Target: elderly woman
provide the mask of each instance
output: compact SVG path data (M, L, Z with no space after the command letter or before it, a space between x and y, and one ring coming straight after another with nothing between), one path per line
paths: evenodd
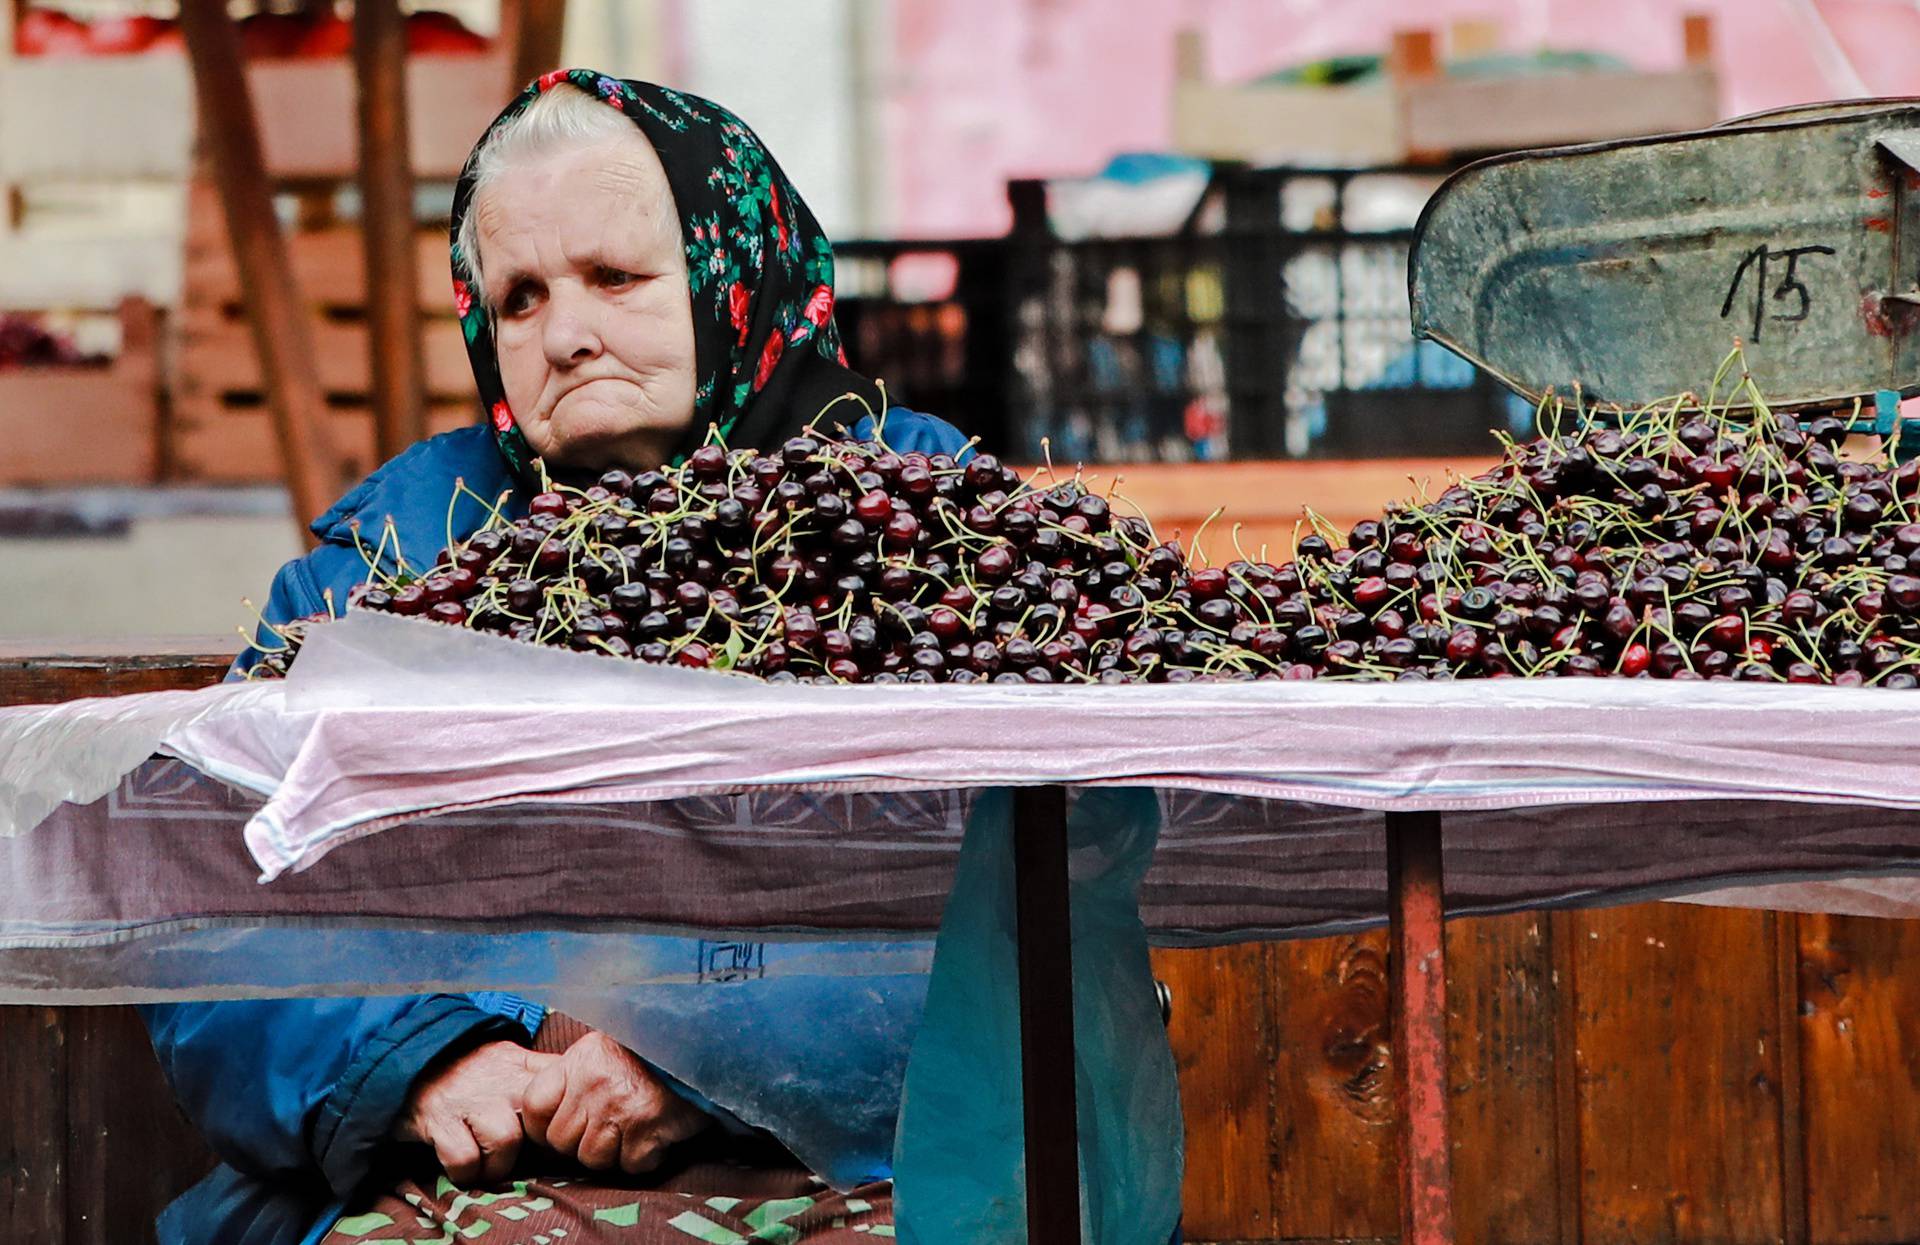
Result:
M735 445L775 445L819 416L870 437L883 393L845 365L834 323L831 250L810 212L750 129L717 105L658 87L576 70L547 74L505 109L471 154L454 200L454 290L487 423L420 443L376 471L313 525L321 546L277 575L268 621L291 620L343 599L366 572L353 529L395 523L403 550L426 556L443 545L455 480L520 512L537 486L537 457L553 474L589 480L612 468L645 469L689 452L716 427ZM164 1245L287 1245L324 1240L673 1241L869 1239L892 1221L885 1183L837 1193L800 1168L772 1137L744 1126L628 1049L533 1001L495 992L391 998L183 1004L144 1009L156 1052L179 1098L224 1163L160 1217ZM965 438L941 420L899 409L886 413L884 435L895 449L962 454ZM871 1084L861 1067L812 1069L822 1084ZM485 515L476 503L454 510L455 538L476 530ZM868 1050L850 1037L844 1059L857 1066Z

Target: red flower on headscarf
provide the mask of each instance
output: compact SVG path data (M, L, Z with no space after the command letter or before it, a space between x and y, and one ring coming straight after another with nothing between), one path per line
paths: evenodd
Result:
M769 336L759 361L753 383L753 391L757 392L764 387L771 375L783 352L785 344L784 336L776 332Z
M778 248L782 253L788 249L789 235L787 225L781 210L777 184L769 182L769 191L771 212L776 223Z
M744 346L748 340L749 330L748 309L749 293L743 283L735 281L728 291L728 299L731 322L737 333L737 345Z
M491 410L492 423L496 431L503 433L508 431L514 426L514 419L508 404L504 399L495 403Z
M461 319L465 319L469 313L472 303L471 295L468 285L462 280L456 278L453 282L454 303L457 314Z
M834 295L831 287L822 283L814 289L802 314L804 319L817 329L824 326L831 317L834 301Z
M568 71L564 69L555 69L542 74L537 81L538 90L544 93L558 83L566 79Z

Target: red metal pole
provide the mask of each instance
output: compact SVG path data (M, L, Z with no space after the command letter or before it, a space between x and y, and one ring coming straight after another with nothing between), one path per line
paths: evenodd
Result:
M1438 813L1387 813L1386 824L1391 941L1396 1100L1401 1123L1399 1161L1402 1245L1451 1245L1455 1238L1447 1102L1447 1051L1441 819Z
M1014 799L1014 852L1028 1223L1028 1245L1077 1245L1081 1241L1073 1000L1066 791L1059 786L1016 788Z

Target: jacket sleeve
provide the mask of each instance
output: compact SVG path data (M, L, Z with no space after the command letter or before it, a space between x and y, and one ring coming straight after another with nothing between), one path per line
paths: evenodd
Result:
M953 455L957 461L964 462L974 453L967 437L952 425L942 419L903 407L895 407L887 410L881 432L885 443L898 453L917 452L931 455L943 453ZM872 416L864 416L850 431L855 440L872 438L876 430Z
M349 1195L365 1175L373 1153L389 1131L415 1078L430 1063L459 1044L499 1039L527 1041L537 1029L545 1009L509 995L443 995L170 1004L141 1007L159 1063L183 1108L221 1159L247 1175L324 1180L338 1198ZM254 646L236 656L227 678L241 678L276 643L270 627L324 611L329 587L343 609L345 591L365 569L353 549L324 545L282 566L271 585Z
M340 614L346 609L346 594L364 573L364 562L356 550L326 543L305 556L286 562L274 576L252 646L239 653L231 667L227 679L242 678L260 659L264 651L279 647L280 642L272 633L272 627L328 611L330 593L333 613Z
M396 998L275 1000L153 1005L140 1007L161 1066L183 1108L221 1159L247 1174L265 1177L321 1176L337 1197L349 1196L362 1181L420 1072L453 1048L494 1040L529 1041L545 1014L542 1007L504 994L434 994Z

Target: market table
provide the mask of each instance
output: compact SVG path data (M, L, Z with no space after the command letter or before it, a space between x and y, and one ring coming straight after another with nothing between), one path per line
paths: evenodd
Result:
M1408 1239L1448 1240L1442 914L1623 901L1756 882L1903 872L1920 860L1920 784L1900 762L1920 743L1920 710L1894 692L1575 681L1436 686L1274 684L1072 689L781 688L561 653L512 651L517 675L484 674L484 699L454 673L486 664L489 638L370 618L324 631L287 685L243 685L0 715L13 831L39 819L53 794L76 798L4 848L15 878L0 916L0 1000L20 1002L343 991L370 970L350 937L328 959L326 929L630 928L924 934L937 928L972 790L1013 786L1023 1064L1031 1166L1031 1239L1077 1239L1074 1071L1066 832L1069 790L1148 786L1159 792L1159 848L1140 890L1141 918L1164 941L1204 943L1355 928L1391 914ZM427 957L368 989L404 989L476 967ZM312 954L274 957L271 980L230 952L295 935ZM456 895L442 869L479 859L490 866ZM610 862L647 886L605 885ZM422 744L402 759L390 745L401 736ZM438 896L432 917L420 917L419 894ZM569 868L604 884L568 886Z

